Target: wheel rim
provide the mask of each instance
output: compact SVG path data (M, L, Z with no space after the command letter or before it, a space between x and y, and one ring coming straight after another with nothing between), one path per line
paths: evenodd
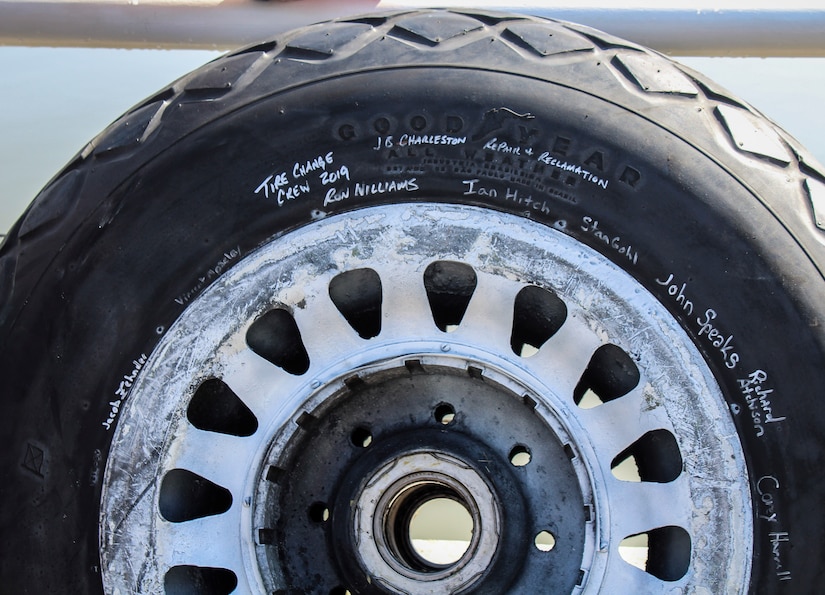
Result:
M420 204L377 207L319 221L268 243L221 277L189 306L149 358L122 408L107 464L101 510L101 554L105 591L198 592L466 592L508 584L514 591L585 592L626 590L668 594L678 587L729 593L747 590L752 546L751 507L744 457L722 395L699 353L675 321L637 282L606 259L563 234L525 219L471 207ZM415 549L409 523L423 505L440 497L465 508L472 527L461 554L442 564Z

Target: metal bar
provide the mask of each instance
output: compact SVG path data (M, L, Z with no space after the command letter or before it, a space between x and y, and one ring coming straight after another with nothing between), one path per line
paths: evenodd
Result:
M225 0L0 0L0 45L150 48L230 48L254 42L293 28L328 19L381 10L420 8L434 4L444 7L459 6L526 13L586 24L673 55L754 56L825 56L825 9L820 1L789 0L782 6L741 8L741 3L721 0L708 9L685 5L660 9L662 2L639 0L631 6L610 0L582 0L571 7L570 0L505 2L486 0L441 1L423 0L295 0L291 1Z

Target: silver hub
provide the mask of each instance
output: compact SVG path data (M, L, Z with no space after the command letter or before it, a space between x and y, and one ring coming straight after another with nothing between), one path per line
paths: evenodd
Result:
M451 456L426 451L410 453L396 458L381 468L367 482L358 501L353 529L357 539L358 554L366 571L374 577L380 577L388 589L397 592L411 592L427 582L437 592L458 592L482 576L494 557L499 534L499 504L483 478L464 462ZM464 554L452 564L437 564L421 555L411 542L409 524L416 511L435 499L449 499L460 503L471 515L473 528L472 537Z
M205 579L239 593L272 593L294 589L322 593L370 592L411 593L487 591L510 571L514 592L675 592L737 593L747 591L752 544L751 508L743 454L723 398L704 361L676 322L637 282L606 259L563 234L521 218L470 207L416 204L372 208L320 221L267 243L220 278L191 304L154 351L122 408L106 469L101 517L101 554L106 592L178 592ZM472 519L472 532L462 554L445 564L434 562L413 547L407 525L422 506L436 498L457 502ZM541 536L550 536L553 547L538 547ZM422 436L423 446L410 446L411 436Z

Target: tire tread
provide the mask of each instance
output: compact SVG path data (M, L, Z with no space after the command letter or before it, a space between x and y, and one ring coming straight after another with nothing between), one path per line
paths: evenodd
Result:
M747 184L760 188L770 186L770 181L792 179L797 191L767 205L780 219L795 211L809 213L807 229L792 229L802 247L825 247L825 238L805 235L825 231L822 194L825 169L799 144L767 118L708 79L658 53L583 26L530 17L469 10L434 10L360 16L306 27L272 40L232 52L190 73L123 115L90 143L75 159L42 190L0 246L0 268L6 277L0 289L5 315L0 325L14 319L9 313L22 307L41 274L32 274L31 266L48 267L48 252L64 244L72 234L106 199L100 192L83 192L84 187L105 176L108 168L135 170L177 139L232 111L272 93L273 84L299 86L331 76L404 64L412 66L468 66L542 78L565 86L579 85L585 92L601 95L652 121L703 150ZM500 51L495 64L472 49L472 45L500 43L512 51ZM771 151L749 150L739 138L748 132ZM739 114L741 122L751 122L755 132L742 130L723 114ZM743 160L730 160L732 151ZM48 225L49 233L38 233Z

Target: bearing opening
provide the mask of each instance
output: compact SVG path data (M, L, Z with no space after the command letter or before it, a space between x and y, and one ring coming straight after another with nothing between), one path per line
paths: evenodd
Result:
M455 490L448 486L434 482L422 482L406 487L392 500L385 514L384 530L387 543L396 559L411 570L422 572L437 572L448 569L459 563L470 548L475 527L474 516L470 511L474 504L468 502Z
M501 505L495 485L490 485L465 459L470 456L461 440L453 439L446 450L430 448L399 453L383 461L377 468L373 464L366 483L358 482L356 506L347 523L357 559L353 572L348 572L345 558L342 567L352 585L369 577L369 581L379 581L392 593L420 592L423 584L438 592L454 592L484 578L502 545ZM405 432L394 440L396 449L409 442L411 434ZM338 495L343 507L353 499L351 495L345 493ZM441 433L429 433L427 442L438 439Z

